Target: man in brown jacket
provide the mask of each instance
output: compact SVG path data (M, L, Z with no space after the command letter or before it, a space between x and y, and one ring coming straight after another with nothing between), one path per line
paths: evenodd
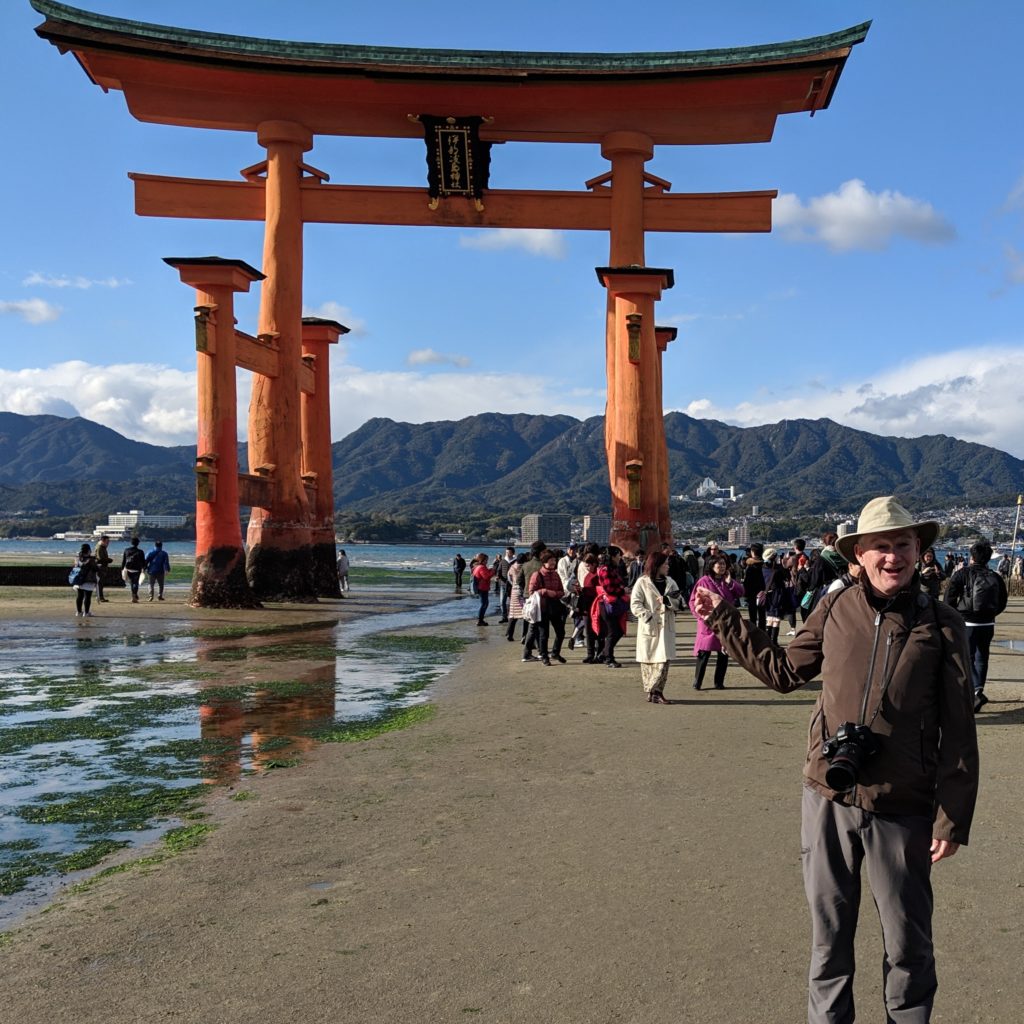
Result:
M967 843L978 786L978 755L966 631L960 614L921 591L915 567L921 550L935 539L937 523L917 521L891 496L873 499L863 508L856 533L838 539L839 553L863 567L857 584L825 595L787 649L779 648L714 593L698 591L696 610L721 639L728 653L769 687L786 693L821 675L823 684L811 721L804 773L801 848L805 887L812 917L812 945L808 1007L808 1024L851 1024L856 1019L853 998L854 950L862 863L866 868L882 926L886 955L883 969L887 1018L893 1024L924 1024L929 1020L937 986L931 933L932 899L929 868Z

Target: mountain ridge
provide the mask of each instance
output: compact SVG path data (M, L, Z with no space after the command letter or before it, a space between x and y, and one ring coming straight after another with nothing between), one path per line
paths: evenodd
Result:
M415 424L375 417L332 445L335 502L338 513L446 516L467 509L514 515L529 511L608 512L610 502L605 459L603 417L486 413L457 419ZM996 449L940 434L914 438L887 437L843 426L828 419L794 419L745 429L672 411L665 418L671 494L692 493L706 475L744 495L744 502L794 509L856 508L871 496L893 492L910 504L934 507L1012 503L1024 486L1024 462ZM108 428L84 419L0 413L0 505L7 510L40 509L52 514L103 513L129 507L154 512L190 512L194 507L194 446L159 446L129 439ZM245 466L245 444L239 445L240 464Z

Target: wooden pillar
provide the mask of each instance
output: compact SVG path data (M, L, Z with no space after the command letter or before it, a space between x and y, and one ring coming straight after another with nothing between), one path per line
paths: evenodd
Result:
M308 482L312 508L311 533L311 550L312 570L316 594L321 597L341 597L336 562L331 439L329 349L349 329L336 321L313 317L302 319L302 357L312 362L314 391L301 393L301 414L303 478Z
M312 135L303 125L282 121L265 121L258 126L258 142L266 148L264 271L267 278L262 288L259 333L275 338L280 354L277 377L254 375L250 407L248 439L250 472L269 478L269 507L252 507L248 533L248 578L256 596L271 600L316 601L316 593L311 568L310 506L302 476L300 388L303 257L303 228L301 187L303 154L312 147Z
M612 267L596 269L607 290L612 311L609 326L609 347L613 349L617 368L614 388L609 388L608 404L609 470L612 498L612 521L611 542L628 551L649 551L671 536L668 513L667 462L663 417L661 413L659 359L655 331L654 305L664 288L673 286L672 271L660 268Z
M668 509L667 460L661 402L661 379L654 320L654 305L664 287L672 287L672 271L645 267L644 237L644 165L654 154L650 137L630 130L609 133L602 141L602 153L611 163L610 265L597 271L607 290L606 363L608 382L605 436L612 500L612 542L628 551L649 550L671 534Z
M236 342L233 294L248 290L252 282L264 279L262 274L244 262L211 257L190 259L171 257L164 261L178 270L182 281L196 289L197 400L196 525L195 567L189 604L195 607L245 608L260 607L247 582L239 514L237 402L235 377L236 361Z
M664 436L663 368L662 362L669 343L675 340L678 334L678 329L674 327L655 326L655 336L658 353L656 394L658 403L657 415L661 424L662 435ZM663 541L669 540L672 536L672 526L669 502L663 508L663 519L658 522ZM665 458L663 466L663 479L659 480L659 488L670 497L670 471L666 440L665 445Z

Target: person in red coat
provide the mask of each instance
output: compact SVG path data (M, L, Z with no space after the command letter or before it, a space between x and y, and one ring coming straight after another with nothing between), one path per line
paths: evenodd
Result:
M487 554L482 552L477 557L472 572L480 602L477 626L485 626L489 624L483 619L488 608L490 595L490 583L496 572L488 566Z

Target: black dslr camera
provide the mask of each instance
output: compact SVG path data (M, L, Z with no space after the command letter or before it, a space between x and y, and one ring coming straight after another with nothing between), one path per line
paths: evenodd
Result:
M825 774L826 784L835 792L845 792L853 788L857 782L859 770L863 762L878 750L878 739L868 726L846 722L841 724L835 733L824 741L822 747L823 756L831 763Z

